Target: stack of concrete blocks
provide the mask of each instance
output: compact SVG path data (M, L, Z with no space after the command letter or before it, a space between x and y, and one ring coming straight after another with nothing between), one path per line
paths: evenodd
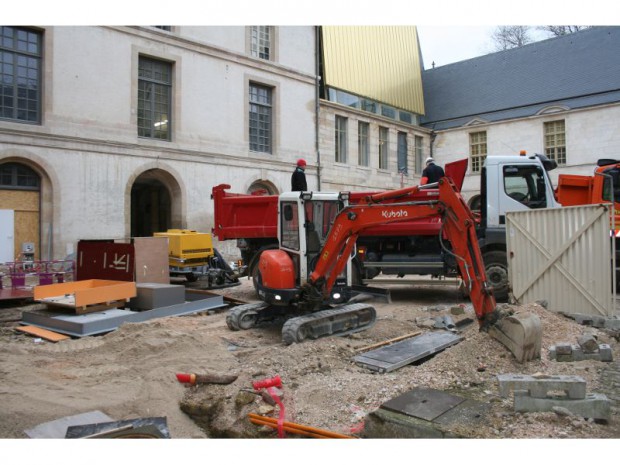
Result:
M620 330L620 318L614 316L610 317L606 317L597 315L577 314L572 314L563 312L559 312L568 317L574 319L578 323L582 325L591 326L597 328L601 328L611 330Z
M499 383L499 392L502 397L507 397L514 391L514 411L519 412L543 412L552 411L554 407L562 407L574 414L583 417L606 421L610 420L611 402L605 395L596 393L586 394L586 383L584 379L578 376L556 375L541 375L501 374L497 376ZM553 394L561 391L564 395Z
M561 362L568 362L588 360L595 360L603 362L609 362L613 361L613 355L611 347L607 344L598 344L597 339L591 334L587 333L578 338L578 344L562 343L550 347L549 352L549 359Z

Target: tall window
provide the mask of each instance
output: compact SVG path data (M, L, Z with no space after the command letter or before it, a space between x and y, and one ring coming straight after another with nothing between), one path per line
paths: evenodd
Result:
M363 122L358 122L358 164L361 166L369 166L369 123Z
M335 124L335 162L343 163L347 163L347 119L348 118L336 115Z
M420 136L415 136L415 169L417 174L421 174L423 169L423 138Z
M408 150L407 137L407 133L402 132L398 132L397 139L398 168L398 173L408 174L407 154Z
M565 120L557 120L559 121L548 122L544 123L545 147L545 155L551 159L555 160L560 165L566 164L566 145Z
M379 169L388 170L388 158L389 136L389 129L385 127L379 127Z
M249 138L251 151L259 152L272 153L272 88L252 83L249 85Z
M167 62L144 57L139 57L138 105L138 136L148 138L164 140L170 140L171 116L172 64Z
M4 118L19 121L37 123L41 121L41 76L42 34L29 29L17 27L0 26L0 118Z
M472 172L480 172L487 154L487 134L485 130L480 132L470 133L470 152L471 164Z
M271 48L272 50L272 40L273 40L270 26L250 26L250 50L251 56L267 60L272 58Z

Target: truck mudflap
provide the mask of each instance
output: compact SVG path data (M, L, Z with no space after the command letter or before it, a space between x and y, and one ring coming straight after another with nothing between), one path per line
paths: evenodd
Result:
M284 324L282 330L282 339L285 345L289 345L293 343L299 343L309 338L314 339L325 336L332 335L343 335L361 331L369 328L374 325L376 318L376 309L370 305L362 303L356 303L341 306L336 308L316 312L302 316L289 319Z
M519 363L523 363L530 360L541 358L542 332L542 327L540 319L537 314L526 312L504 316L499 318L497 322L488 328L488 334L497 340L509 349L513 354Z

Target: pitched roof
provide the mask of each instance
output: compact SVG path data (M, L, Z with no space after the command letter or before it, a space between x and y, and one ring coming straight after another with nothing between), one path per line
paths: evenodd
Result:
M421 121L423 126L436 129L444 129L461 126L475 119L494 121L532 115L551 105L562 105L575 108L620 101L620 26L593 27L568 35L550 39L424 71L422 75L426 113Z

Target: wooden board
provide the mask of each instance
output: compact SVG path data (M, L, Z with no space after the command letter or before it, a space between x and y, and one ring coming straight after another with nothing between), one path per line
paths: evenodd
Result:
M53 342L57 342L63 340L70 339L70 337L65 335L61 334L48 330L33 326L22 326L15 328L16 330L30 334L34 336L40 337L49 341Z
M133 241L135 253L135 282L140 283L149 283L170 284L170 279L168 257L168 239L165 237L134 237Z

